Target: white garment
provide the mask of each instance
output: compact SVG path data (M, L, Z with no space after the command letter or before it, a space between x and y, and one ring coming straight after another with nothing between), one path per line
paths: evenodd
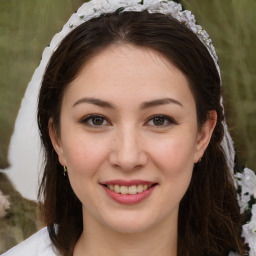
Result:
M33 235L26 240L21 243L0 256L60 256L58 253L53 250L53 246L48 233L47 228L43 228ZM239 254L231 252L230 251L229 256L239 256ZM249 255L252 256L254 255Z
M16 246L11 249L5 253L0 256L60 256L52 249L54 248L48 234L47 228L43 228L23 242Z

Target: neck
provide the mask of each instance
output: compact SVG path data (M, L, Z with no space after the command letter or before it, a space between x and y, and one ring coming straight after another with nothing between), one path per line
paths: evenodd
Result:
M103 225L89 215L91 214L84 213L84 230L75 247L74 256L96 256L100 255L113 256L153 256L157 255L166 256L177 256L177 218L175 221L171 220L164 220L155 227L143 231L132 233L121 233Z

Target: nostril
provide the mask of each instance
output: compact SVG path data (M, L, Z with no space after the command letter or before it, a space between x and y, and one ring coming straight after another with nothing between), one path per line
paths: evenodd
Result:
M127 146L122 148L118 150L113 150L110 155L109 157L109 161L111 165L115 168L120 170L127 171L137 170L146 165L147 163L147 159L148 159L145 153L137 149L133 149L133 148Z

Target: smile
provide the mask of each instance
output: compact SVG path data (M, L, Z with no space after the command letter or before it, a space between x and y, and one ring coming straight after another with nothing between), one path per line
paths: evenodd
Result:
M153 185L146 185L139 184L141 185L124 186L123 185L121 186L117 184L114 185L112 184L108 185L107 184L108 189L109 189L117 193L125 195L125 194L134 195L140 193L141 193L146 190L150 188Z
M102 184L105 191L108 196L115 201L121 204L127 204L129 205L138 203L144 200L149 197L157 186L158 185L157 183L142 181L136 180L138 181L124 181L117 180L113 181L110 181L103 184Z

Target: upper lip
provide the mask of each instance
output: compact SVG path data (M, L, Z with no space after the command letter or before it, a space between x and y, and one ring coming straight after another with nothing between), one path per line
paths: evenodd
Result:
M100 183L103 185L115 185L124 186L141 185L147 185L149 186L155 184L156 182L149 181L143 180L125 180L117 179L115 180L111 180Z

